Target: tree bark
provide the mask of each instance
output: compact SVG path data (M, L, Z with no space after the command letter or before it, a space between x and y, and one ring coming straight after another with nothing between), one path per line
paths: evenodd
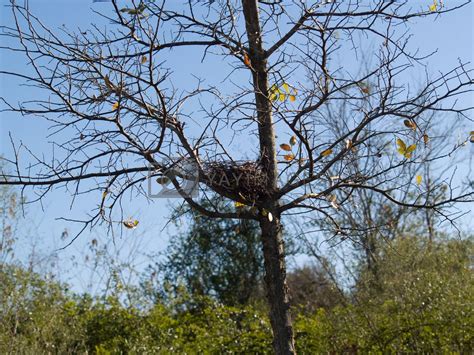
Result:
M296 354L295 349L289 298L288 287L286 281L286 268L285 261L284 242L282 236L282 228L279 216L274 216L272 212L273 220L271 221L267 218L263 218L259 221L262 233L261 237L262 241L265 271L265 280L267 297L270 308L270 319L273 332L273 345L276 355Z
M258 0L242 0L242 4L248 41L250 65L254 88L260 148L260 161L266 173L266 189L268 196L267 201L260 201L263 205L262 214L260 222L265 269L265 280L270 311L270 317L273 333L273 345L276 354L295 354L295 350L289 302L288 289L286 282L286 271L283 238L277 199L278 183L278 171L277 164L275 134L272 117L272 105L269 98L268 68L259 19ZM268 218L268 213L271 213L272 218Z

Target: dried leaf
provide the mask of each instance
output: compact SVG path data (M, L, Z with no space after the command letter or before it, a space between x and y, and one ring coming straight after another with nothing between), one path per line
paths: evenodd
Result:
M416 123L414 121L408 120L404 120L404 125L409 128L415 131L416 131L417 127Z
M296 145L297 141L297 138L294 136L291 137L289 142L291 146L292 146Z
M141 60L141 64L145 64L146 63L148 59L147 56L143 55L145 56L142 56L140 62Z
M331 153L332 155L332 149L326 149L328 150L323 150L325 151L321 152L321 156L325 157L330 155Z
M157 183L162 185L166 184L171 180L167 177L165 176L161 176L156 179L156 181Z
M290 102L294 102L296 100L296 96L294 95L289 95L289 98Z
M285 151L291 151L292 149L290 145L283 143L284 144L280 144L280 148Z
M288 154L284 156L285 161L291 162L290 161L294 160L295 156L292 154Z
M428 138L430 137L426 134L423 135L423 140L425 145L428 144L430 138Z
M139 222L138 220L133 220L129 219L122 222L124 226L128 229L134 229L138 226Z
M247 67L251 68L251 61L247 53L244 52L244 63Z

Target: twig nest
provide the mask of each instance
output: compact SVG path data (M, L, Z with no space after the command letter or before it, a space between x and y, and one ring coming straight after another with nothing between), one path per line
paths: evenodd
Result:
M266 197L269 193L266 189L266 176L261 165L258 162L252 161L237 162L233 161L226 161L224 162L214 162L205 164L204 168L206 176L205 181L207 185L216 191L225 195L235 200L245 200L248 204L252 204L259 200Z

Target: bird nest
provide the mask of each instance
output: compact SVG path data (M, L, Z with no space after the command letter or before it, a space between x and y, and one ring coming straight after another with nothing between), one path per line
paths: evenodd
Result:
M214 162L205 164L206 184L216 191L232 199L248 203L253 203L267 196L269 191L266 191L266 176L261 165L257 162L251 161L240 162L230 161L224 162Z

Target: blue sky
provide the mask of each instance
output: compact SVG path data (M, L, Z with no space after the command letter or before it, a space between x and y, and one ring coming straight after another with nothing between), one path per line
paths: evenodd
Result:
M428 62L429 71L433 73L450 69L457 64L457 58L467 61L473 61L474 8L471 4L463 10L437 18L424 19L411 23L412 47L421 47L425 52L438 51ZM89 212L91 207L89 198L85 197L78 200L72 209L69 209L70 199L60 190L51 193L44 201L43 207L37 204L29 207L28 222L23 225L23 234L28 237L23 239L19 252L30 250L33 243L46 255L64 244L60 237L66 228L72 236L76 227L57 220L57 216L76 218ZM166 227L170 210L169 205L178 201L157 200L152 205L144 205L143 201L131 202L128 213L132 216L139 216L140 227L115 238L115 247L126 259L127 255L143 267L147 259L136 256L163 249L166 245L168 238L176 233L176 228L171 225ZM101 11L111 5L104 3L93 4L90 0L30 0L30 9L51 28L59 27L64 24L71 29L89 27L91 22L104 23L95 13L91 9ZM9 137L10 132L16 141L21 141L25 144L46 155L51 151L48 142L48 124L40 119L24 118L8 113L2 113L0 119L0 152L7 156L11 156ZM70 257L82 258L84 252L88 250L91 239L96 238L102 243L108 242L112 239L102 227L93 231L84 233L72 246L58 254L59 269L62 279L71 282L76 290L87 289L90 272L81 262L75 267ZM36 90L19 85L17 79L0 77L0 96L15 100L31 97L39 94ZM176 56L174 64L177 84L184 84L195 79L185 69L189 64L188 57L197 54L184 51L181 56ZM21 70L24 63L21 58L1 52L0 67ZM221 76L214 69L216 62L211 61L196 65L193 69L197 74L205 73L211 81L214 74L217 81ZM1 8L1 24L11 23L10 13ZM413 1L414 5L427 6L430 1ZM460 169L467 169L470 162L461 165ZM8 44L2 36L0 40L2 45ZM474 96L467 99L474 106ZM7 0L0 0L0 5L8 4ZM247 144L256 146L256 142L251 141ZM445 4L457 2L445 0ZM466 218L466 223L473 222Z

